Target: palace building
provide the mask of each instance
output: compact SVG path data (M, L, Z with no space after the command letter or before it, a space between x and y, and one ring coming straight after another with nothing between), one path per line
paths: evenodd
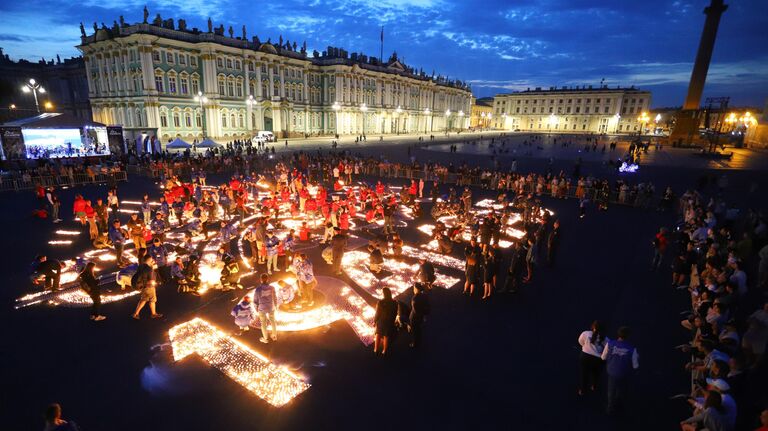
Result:
M642 128L648 130L648 113L652 93L632 87L626 88L619 87L611 88L605 85L595 88L591 86L537 89L497 95L494 98L494 126L498 129L554 133L558 132L567 133L636 133Z
M214 28L209 19L207 31L188 29L184 20L162 20L159 15L149 24L146 9L144 23L126 24L122 18L111 27L94 25L94 34L87 35L81 23L81 43L77 48L83 53L94 120L111 125L122 125L127 136L155 135L164 143L175 137L190 140L205 137L221 140L250 137L258 130L273 131L278 138L322 135L418 133L466 128L472 91L464 83L425 73L407 66L394 54L384 64L378 59L332 47L322 52L307 53L306 43L302 46L284 40L261 42L258 37L247 38L245 26L241 36L235 37L231 26L226 33L223 26Z

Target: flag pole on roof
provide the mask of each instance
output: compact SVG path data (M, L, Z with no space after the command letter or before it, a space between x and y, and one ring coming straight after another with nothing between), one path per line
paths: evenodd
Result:
M383 53L384 33L384 26L381 27L380 40L380 64L383 64Z

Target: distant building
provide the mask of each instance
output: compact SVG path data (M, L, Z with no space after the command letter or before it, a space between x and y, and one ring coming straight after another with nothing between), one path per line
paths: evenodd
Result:
M589 87L567 87L543 89L539 88L512 93L498 95L494 97L494 126L499 129L555 133L629 133L638 132L641 126L638 117L644 112L648 112L651 101L651 92L629 88L601 86L596 88ZM651 126L646 124L646 130Z
M410 133L465 128L467 119L458 112L469 111L471 92L466 84L426 73L407 66L395 53L381 65L380 59L329 46L326 51L307 53L306 46L282 40L261 42L258 37L247 38L245 29L236 38L232 28L216 27L209 21L207 31L188 29L184 20L163 20L158 16L154 21L135 24L115 23L111 29L103 26L88 36L81 27L82 41L78 47L85 57L94 120L111 125L121 124L130 136L157 135L164 143L173 138L200 139L204 135L221 140L250 137L257 130L273 131L277 137L313 135ZM207 100L202 106L193 98L199 91Z
M490 97L477 99L473 97L473 101L470 118L470 128L475 129L488 128L492 126L493 108L494 99Z
M45 94L39 94L39 103L41 111L45 111L45 102L50 102L53 111L65 113L84 119L91 119L91 112L88 97L88 88L83 59L79 57L46 61L32 62L25 60L14 61L0 49L0 123L20 118L37 115L33 94L22 92L21 87L31 79L35 79L45 90Z

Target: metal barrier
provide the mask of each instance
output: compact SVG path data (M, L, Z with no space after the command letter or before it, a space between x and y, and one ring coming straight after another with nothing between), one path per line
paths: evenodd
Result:
M44 187L55 186L70 186L116 182L121 181L127 181L127 171L117 171L119 172L97 173L91 175L84 173L78 173L70 175L40 176L35 176L25 175L20 178L12 178L0 177L0 191L13 191L30 190L35 188L39 184Z

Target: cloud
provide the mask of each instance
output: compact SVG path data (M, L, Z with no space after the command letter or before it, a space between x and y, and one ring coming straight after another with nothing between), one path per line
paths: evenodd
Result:
M227 16L227 12L236 10L236 2L231 0L163 0L155 3L144 0L81 0L81 4L86 7L96 7L118 11L132 10L139 11L149 3L148 7L150 14L150 21L156 14L158 9L165 11L173 11L179 14L185 14L205 18L209 17L219 19ZM175 18L181 18L179 15Z
M505 60L522 60L528 58L534 58L542 56L540 50L547 47L544 43L539 41L528 41L507 35L488 35L484 34L474 35L446 31L442 33L444 37L457 44L458 46L472 50L484 51L492 53Z

